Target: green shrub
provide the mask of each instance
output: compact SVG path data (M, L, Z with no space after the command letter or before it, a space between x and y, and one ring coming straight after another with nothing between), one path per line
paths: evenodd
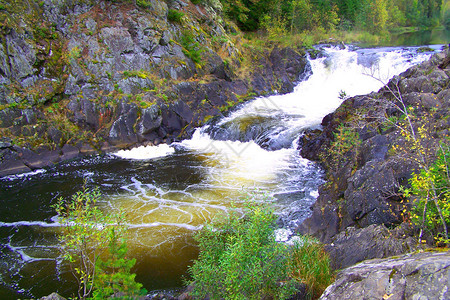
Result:
M450 240L445 231L445 226L450 226L450 142L448 139L446 143L441 143L435 162L431 166L427 171L423 168L418 172L414 174L409 181L411 185L411 189L404 189L405 196L413 196L414 200L411 215L413 223L417 225L422 225L424 229L433 237L438 245L450 244Z
M353 158L357 156L361 142L358 133L355 128L346 124L342 124L338 126L337 130L334 134L334 139L330 146L326 151L325 155L322 155L321 159L332 171L336 171L341 167L349 162Z
M145 9L148 8L152 7L150 6L152 5L145 0L136 0L136 2L137 6L138 6Z
M143 296L148 292L144 289L142 289L142 284L136 282L135 279L136 274L131 274L131 268L135 265L136 261L135 259L128 259L126 256L128 250L121 228L116 228L112 227L108 234L108 237L110 241L108 249L107 259L104 260L100 258L97 262L97 267L98 273L94 282L94 286L93 299L106 299L111 296L114 298L129 299L135 299L141 296Z
M192 295L195 299L202 299L208 296L212 299L261 299L265 297L273 297L273 299L286 299L295 292L295 280L289 278L290 268L289 250L287 246L276 242L274 234L276 217L271 209L266 205L250 202L244 209L245 217L234 211L223 220L206 226L194 237L200 248L199 257L189 269L192 279L193 288Z
M203 51L199 44L194 38L193 34L189 31L185 31L181 37L181 38L180 42L183 48L183 53L192 60L195 64L200 64L202 60L201 54Z
M169 9L168 13L168 17L167 17L170 22L179 23L180 25L185 14L184 13L174 9Z

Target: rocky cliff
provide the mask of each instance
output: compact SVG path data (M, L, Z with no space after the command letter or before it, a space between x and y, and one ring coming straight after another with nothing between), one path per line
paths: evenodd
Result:
M417 247L417 231L411 224L409 217L411 205L399 190L401 186L408 186L408 180L419 167L416 159L417 149L410 148L405 136L400 128L404 125L404 116L392 103L404 104L411 113L412 126L416 129L425 128L424 149L429 149L430 160L439 141L445 140L449 133L450 123L449 115L450 103L450 67L445 62L450 55L448 49L433 56L429 61L414 67L395 77L377 93L348 99L333 113L325 117L322 122L322 130L308 131L300 139L301 153L304 157L321 162L327 171L327 183L320 187L317 201L312 208L312 216L300 225L299 231L304 234L311 234L327 244L327 249L331 256L334 267L338 269L350 266L365 259L386 257L411 251ZM433 238L425 236L429 244L434 244Z
M156 144L188 137L194 128L201 125L213 116L220 115L236 104L252 97L277 91L283 93L289 92L305 69L307 62L301 55L291 49L256 50L243 43L235 26L222 18L221 7L214 1L202 1L203 4L195 5L190 1L172 0L103 1L81 0L16 0L0 2L0 176L28 171L82 155L110 151L138 144Z

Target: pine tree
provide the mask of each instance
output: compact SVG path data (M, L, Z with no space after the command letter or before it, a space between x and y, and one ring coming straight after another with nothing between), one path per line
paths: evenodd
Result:
M113 298L126 299L137 299L141 296L145 295L147 291L141 287L143 285L135 281L136 274L131 273L131 269L135 264L137 260L127 258L126 255L128 251L126 242L122 237L122 233L113 227L109 232L109 237L110 241L106 261L100 258L97 263L98 271L98 275L94 285L93 299L105 299L112 296Z

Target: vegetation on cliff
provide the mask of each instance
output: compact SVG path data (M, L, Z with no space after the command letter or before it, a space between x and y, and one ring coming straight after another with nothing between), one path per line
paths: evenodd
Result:
M390 2L377 0L357 1L342 0L326 1L251 1L231 0L161 1L156 0L54 1L15 0L11 1L0 1L0 24L2 39L0 47L0 111L1 157L10 161L4 174L28 171L38 166L25 159L21 149L30 149L40 154L44 151L59 153L47 165L73 156L126 147L136 144L168 142L189 136L193 129L249 97L275 92L288 92L303 70L299 64L292 69L292 60L299 61L297 56L314 43L331 38L348 41L341 32L352 30L383 34L386 30L397 26L428 27L438 25L449 6L435 0L418 0L409 5L400 0ZM274 57L272 52L279 44L293 46L297 52L278 52L289 57ZM234 25L233 20L247 33L243 33Z
M200 126L213 116L220 115L233 106L253 96L290 91L307 63L296 51L269 47L253 46L247 43L237 28L223 17L220 7L213 9L208 5L196 5L188 1L147 1L145 6L126 1L40 1L17 0L3 4L0 13L2 40L0 51L0 133L2 137L1 152L2 175L24 172L82 154L86 154L126 147L137 144L169 142L189 136L195 127ZM52 160L37 164L35 159L28 156L40 156L44 151L53 153ZM33 150L25 155L24 150Z

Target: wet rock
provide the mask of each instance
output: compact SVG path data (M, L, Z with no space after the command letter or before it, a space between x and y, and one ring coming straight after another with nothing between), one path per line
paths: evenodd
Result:
M141 140L144 140L147 135L158 128L161 124L162 122L162 118L159 114L159 110L157 105L153 105L150 107L142 110L142 114L137 126L137 132Z
M399 185L407 186L408 180L413 172L417 171L418 165L415 160L408 159L392 150L392 145L405 145L401 132L394 126L388 126L379 121L380 109L384 105L374 105L376 99L393 99L392 95L385 86L377 93L373 93L367 96L358 96L348 99L333 113L326 116L322 122L322 130L309 130L301 137L299 143L303 157L321 162L327 167L327 150L334 141L338 126L345 124L351 127L351 120L362 111L365 119L357 128L359 135L359 145L342 154L344 162L337 168L327 170L328 183L319 188L319 196L312 208L312 215L299 226L299 232L314 235L325 243L331 244L336 236L341 236L350 226L363 230L376 224L393 228L404 222L404 212L408 210L408 206L404 204L399 189ZM445 117L448 113L448 101L444 100L448 92L449 77L436 69L445 56L435 55L430 60L412 68L391 80L388 85L392 91L399 85L405 105L418 106L417 114L429 115L434 127L432 144L447 135L449 124ZM398 117L398 111L387 109L381 115ZM342 255L343 262L351 252ZM361 255L373 255L363 251L359 251ZM363 232L371 236L373 232ZM397 248L406 252L407 248ZM350 242L346 247L352 247Z
M178 136L181 132L182 128L186 125L187 125L186 121L181 118L177 115L173 109L171 109L171 106L163 105L164 106L160 106L161 112L162 122L162 126L167 134L169 135Z
M338 273L336 281L326 289L320 299L325 299L329 300L338 299L389 299L398 300L403 299L407 300L420 299L450 299L450 251L438 252L409 254L396 258L370 260L349 268L345 269Z
M79 145L79 150L80 154L85 156L97 154L98 152L92 145L85 143L81 143L83 144Z
M67 144L66 144L62 147L61 151L62 153L61 157L61 161L70 160L76 158L80 155L80 151L77 147Z
M21 173L29 172L32 170L27 166L25 165L19 156L17 152L10 150L12 149L4 149L0 150L0 177Z
M112 125L109 134L109 143L115 146L124 148L134 144L138 141L134 126L137 120L137 113L138 111L135 105L128 104L122 101L118 106L116 115L118 116Z
M54 164L60 161L60 156L59 151L55 150L50 150L45 148L37 149L36 151L32 151L25 148L17 149L19 156L22 160L24 164L33 170L43 168L50 165Z
M74 98L67 107L69 110L73 112L73 119L75 123L82 127L86 127L92 129L93 131L97 131L99 127L99 111L96 104L88 99L84 98Z
M234 71L239 65L240 52L231 41L224 43L219 53L213 49L209 35L216 36L227 35L221 24L221 14L198 5L191 13L192 5L187 1L166 1L148 0L149 8L143 9L119 2L103 1L84 1L80 2L43 0L39 5L26 8L42 17L42 30L36 31L29 20L20 15L10 15L16 21L21 20L20 26L4 28L5 40L0 46L0 104L8 106L0 111L0 126L21 137L44 136L49 143L60 146L65 143L63 129L53 123L57 120L42 121L46 117L38 111L46 109L49 104L59 104L58 113L62 112L73 123L88 134L95 133L95 137L107 141L107 145L115 147L128 147L136 143L170 141L189 137L197 126L201 125L211 116L217 116L234 104L251 95L257 95L290 91L307 64L306 59L291 49L276 49L261 56L254 65L253 75L244 79L238 79ZM185 14L191 14L189 28L200 27L208 32L206 37L201 31L193 30L194 39L201 44L202 62L201 67L193 62L179 43L187 28L167 21L168 7L181 8L188 5ZM78 151L65 149L61 155L62 160L78 156ZM19 109L22 103L37 106L37 109ZM142 109L136 105L145 106L158 99L158 103L148 109ZM224 54L229 56L226 62L222 59ZM96 149L110 147L95 145ZM76 144L76 140L69 141Z

